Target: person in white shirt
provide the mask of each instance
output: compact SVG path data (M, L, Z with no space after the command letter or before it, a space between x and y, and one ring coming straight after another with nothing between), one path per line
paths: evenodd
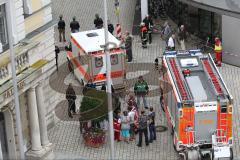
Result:
M128 109L128 116L130 120L130 141L135 139L134 123L135 113L133 109L134 106L129 106Z
M168 50L172 50L171 51L175 50L175 34L171 34L173 35L169 38L167 45Z

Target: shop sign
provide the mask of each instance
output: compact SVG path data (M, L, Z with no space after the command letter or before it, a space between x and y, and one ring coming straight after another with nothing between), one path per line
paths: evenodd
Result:
M12 86L10 89L5 92L3 96L4 96L4 99L6 99L10 97L14 94L14 90ZM17 84L18 90L22 90L24 88L25 84L25 82L23 81L21 81Z

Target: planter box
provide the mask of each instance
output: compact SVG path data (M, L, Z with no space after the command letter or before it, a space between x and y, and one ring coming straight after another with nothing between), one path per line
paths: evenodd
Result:
M106 137L104 132L102 132L102 133L89 131L83 134L84 144L89 147L98 148L104 145L105 143L105 139Z

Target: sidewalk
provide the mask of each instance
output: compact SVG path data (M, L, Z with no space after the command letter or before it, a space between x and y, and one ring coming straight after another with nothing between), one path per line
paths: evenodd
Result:
M59 58L60 64L64 64L60 67L60 71L52 76L51 83L51 87L56 93L60 95L59 102L55 109L56 117L59 122L53 128L49 130L49 139L55 146L54 151L56 159L77 159L81 158L94 159L109 159L110 152L108 140L102 148L95 149L86 147L81 136L77 116L74 120L67 117L67 107L65 97L66 85L72 82L74 86L78 86L77 92L78 96L76 105L80 106L81 92L81 88L75 78L69 74L67 67L64 63L66 62L66 55L62 51ZM167 126L166 119L159 106L159 94L158 90L159 86L159 76L158 72L154 70L154 59L162 54L165 48L165 42L161 40L159 34L153 34L153 43L146 49L142 49L139 36L134 36L133 47L133 63L128 63L127 74L127 84L131 91L133 86L139 75L143 75L145 80L150 84L150 94L147 99L150 106L153 106L157 114L156 121L157 125ZM144 159L158 160L156 159L167 160L175 160L178 158L178 154L174 151L170 131L157 132L157 141L147 147L138 148L136 145L138 141L128 144L121 142L116 142L115 145L116 159L135 159L137 160ZM68 26L71 20L72 16L76 16L79 21L81 26L80 30L92 29L94 16L95 12L100 14L101 18L103 14L102 7L102 1L96 0L71 0L71 2L64 0L53 0L53 8L54 18L57 19L59 14L66 13L63 15L67 26ZM240 87L240 70L239 68L224 64L220 69L220 71L230 91L234 97L234 122L233 126L234 142L234 153L235 157L240 156L239 139L239 122L240 110L238 107L240 104L238 91L235 89ZM120 4L120 10L122 11L121 18L123 29L131 31L134 16L135 0L122 0ZM109 0L109 17L115 25L114 4L114 0ZM65 32L69 33L69 27ZM192 45L187 43L187 47ZM56 33L56 38L59 36Z

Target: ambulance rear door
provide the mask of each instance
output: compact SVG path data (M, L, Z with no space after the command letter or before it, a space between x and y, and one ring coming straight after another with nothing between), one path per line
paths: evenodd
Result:
M93 78L95 83L103 82L106 81L106 58L104 54L97 54L99 55L95 55L91 56L91 64L92 62L91 67L91 75Z
M111 64L112 79L113 85L122 84L123 84L124 79L125 65L125 59L124 52L118 52L116 53L112 52L110 56Z

